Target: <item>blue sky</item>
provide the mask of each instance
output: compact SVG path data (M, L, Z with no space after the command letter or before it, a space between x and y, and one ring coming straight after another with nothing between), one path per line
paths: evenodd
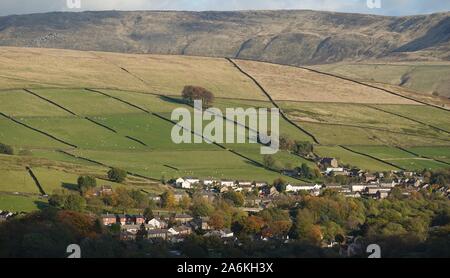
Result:
M408 15L450 11L450 0L368 0L370 1L381 1L381 8L376 8L370 9L367 4L367 0L69 0L70 1L81 1L81 9L69 9L67 5L67 0L0 0L0 15L19 14L33 13L55 11L109 10L192 10L196 11L209 10L236 10L279 9L307 9L346 12L368 13L386 15Z

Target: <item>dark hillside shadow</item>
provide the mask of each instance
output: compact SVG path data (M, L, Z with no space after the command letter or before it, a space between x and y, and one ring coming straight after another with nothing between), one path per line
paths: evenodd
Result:
M78 185L76 184L68 183L64 183L64 181L61 185L63 188L74 191L78 191Z
M45 202L41 201L34 201L35 204L39 210L41 210L45 209L49 207L49 204Z
M176 104L186 105L186 102L182 99L177 98L173 97L165 96L159 96L160 99L164 101Z

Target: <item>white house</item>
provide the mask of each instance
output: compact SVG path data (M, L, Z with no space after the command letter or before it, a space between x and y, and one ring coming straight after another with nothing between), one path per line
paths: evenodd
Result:
M207 186L213 185L217 182L214 180L209 179L207 180L203 180L203 184Z
M196 184L200 183L200 180L198 178L186 177L185 180L186 181L190 183L191 184Z
M170 228L168 231L169 234L173 235L177 235L180 233L173 228Z
M185 189L189 189L192 188L192 183L188 182L190 181L185 180L182 184L181 182L181 188Z
M176 179L175 183L176 183L177 186L181 187L182 183L186 181L184 179L180 177L181 178Z
M268 185L267 182L257 181L255 183L255 187L259 188L260 187L264 187Z
M362 192L368 188L377 188L380 186L377 184L354 184L356 185L351 185L351 188L352 192Z
M140 229L140 225L136 225L132 224L130 225L124 225L121 227L122 231L126 231L130 233L138 233L136 232Z
M220 183L221 186L232 187L234 186L234 181L228 180L222 180Z
M239 186L251 186L252 184L252 182L250 181L238 181Z
M331 173L342 174L346 174L345 169L340 167L337 168L333 167L328 167L325 172L328 176Z
M227 229L222 229L224 230L217 230L211 231L205 234L204 236L207 237L212 236L216 236L222 238L230 238L234 236L234 234L231 230Z
M350 198L360 198L361 196L362 195L358 192L352 192L354 193L349 192L347 193L345 193L344 196Z
M157 218L154 218L148 222L148 226L152 227L156 229L159 229L166 228L167 224L163 221L162 220Z
M322 187L322 186L318 184L312 185L304 185L294 186L290 184L289 183L286 187L286 192L291 192L306 191L317 191L321 189Z
M397 184L393 181L390 183L380 183L380 187L384 187L386 188L390 187L392 188L396 186Z
M351 191L354 192L361 192L367 188L367 185L365 184L353 184L355 185L351 185Z
M201 181L200 180L196 178L178 178L176 181L177 188L178 187L180 187L184 189L188 189L192 188L192 185L197 184Z
M229 229L226 229L222 230L222 236L220 237L225 238L230 238L234 236L234 232L233 232Z
M388 188L384 187L367 187L365 193L366 193L370 195L374 195L378 193L376 192L385 192L389 193L392 189L393 188L387 187Z

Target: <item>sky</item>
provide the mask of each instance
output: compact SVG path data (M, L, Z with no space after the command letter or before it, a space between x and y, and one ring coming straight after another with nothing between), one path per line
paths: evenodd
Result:
M15 14L37 13L55 11L70 11L99 10L189 10L193 11L216 10L245 10L278 9L306 9L330 11L365 13L396 16L403 15L425 14L429 13L450 11L450 0L0 0L0 16ZM80 8L78 8L77 2L80 2Z

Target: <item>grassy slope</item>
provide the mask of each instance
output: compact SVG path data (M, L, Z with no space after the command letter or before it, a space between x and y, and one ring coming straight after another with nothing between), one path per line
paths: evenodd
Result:
M307 70L294 67L240 60L236 60L239 66L259 81L264 88L269 92L274 100L289 100L300 101L323 102L356 103L367 103L371 104L375 103L384 104L415 104L412 101L371 88L348 81L312 72Z
M4 194L0 194L0 210L14 211L23 212L29 212L34 211L47 206L48 204L46 199L37 196L27 195L18 195Z
M14 145L16 149L30 149L34 158L21 158L21 163L3 162L3 172L9 179L4 179L3 186L8 191L14 190L23 178L20 174L28 164L35 168L48 190L59 188L63 182L73 184L78 175L88 173L103 176L107 170L93 164L55 151L65 149L82 156L158 179L162 177L169 178L188 175L192 176L270 181L280 175L261 168L247 160L210 144L173 144L170 139L171 124L159 118L106 96L82 89L86 87L99 88L103 92L169 118L172 110L179 107L191 108L179 103L178 96L182 86L189 84L205 86L216 94L216 106L222 109L229 107L273 107L266 97L252 82L224 59L147 55L127 55L56 50L16 49L10 51L0 51L0 59L9 63L0 65L0 69L9 77L0 79L0 112L13 116L21 121L79 146L79 150L69 150L70 147L0 116L0 142ZM445 134L415 122L355 103L384 103L377 107L422 121L428 121L443 129L450 126L446 112L419 105L399 105L410 101L344 82L329 83L330 79L297 69L239 61L248 66L292 119L319 138L320 143L334 146L316 146L316 152L322 156L334 156L347 163L369 170L389 170L393 167L370 158L349 152L335 145L374 145L397 144L409 146L436 145L448 145ZM385 158L385 146L378 149L361 147L361 151L408 169L418 167L440 168L449 166L431 160L398 156ZM262 163L258 145L224 144L229 148ZM296 140L307 141L311 139L285 120L280 120L281 132ZM276 156L279 167L292 167L308 161L281 151ZM21 90L3 90L1 89L32 87L34 92L70 110L80 116L75 116L48 102ZM327 103L307 102L283 102L278 99L316 100L317 96ZM117 134L87 120L85 116L116 130ZM37 189L34 183L19 190L35 194ZM131 136L144 142L147 147L125 137ZM376 128L409 133L413 135L376 130ZM418 152L436 152L432 148L424 150L411 147ZM149 185L145 190L158 192L159 188ZM50 83L65 89L47 89ZM336 100L355 104L332 104ZM361 127L337 126L333 124L355 125ZM441 154L450 148L443 146ZM450 158L439 156L443 161Z
M7 170L1 169L0 172L1 179L0 180L0 191L7 192L20 192L25 193L38 194L39 190L33 180L25 169L24 167L22 170Z
M355 64L342 63L325 65L311 66L312 68L331 73L349 77L364 81L373 81L397 85L401 84L405 87L416 91L428 94L435 92L443 96L450 96L450 64L442 62L440 63L403 63L381 64L371 64L367 63Z
M431 107L428 106L419 108L418 110L416 106L402 105L403 106L395 105L379 105L375 106L384 110L396 113L400 115L408 117L415 120L430 124L450 132L450 112L448 112Z
M436 169L448 167L448 165L429 159L421 158L402 150L396 148L384 146L367 146L363 147L357 146L352 146L352 149L361 152L369 154L377 158L384 160L408 170L421 170L426 168L429 169Z

